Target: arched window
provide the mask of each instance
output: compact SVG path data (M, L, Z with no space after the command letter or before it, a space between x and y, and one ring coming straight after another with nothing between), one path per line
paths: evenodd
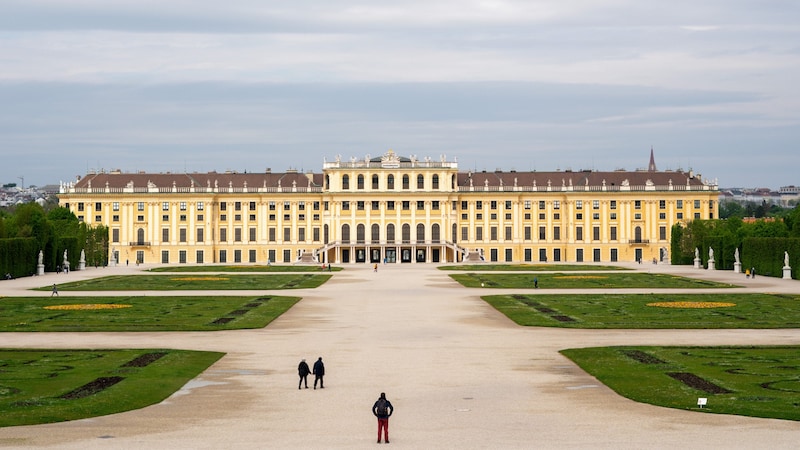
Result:
M324 244L328 244L329 242L329 227L326 223L323 228L323 237L324 241L323 242Z
M380 226L377 224L373 224L371 227L371 238L372 242L376 243L380 241Z
M325 177L325 188L326 190L330 189L330 177L331 176L327 175Z
M379 188L379 178L377 174L373 175L372 176L372 189L374 190L378 190Z
M636 226L634 232L635 237L634 238L637 243L643 242L642 241L642 230L640 226Z
M425 240L425 228L424 224L418 224L416 228L416 239L419 243L420 242Z
M387 234L386 236L387 242L394 242L396 238L395 235L395 228L394 224L388 224L387 227Z
M424 189L424 176L421 174L420 173L417 177L417 189Z
M452 226L451 239L453 243L456 243L457 241L457 224L453 223Z
M435 174L432 177L432 189L439 189L439 176Z
M402 239L403 243L410 243L410 238L411 240L410 233L410 225L408 224L403 224L402 227Z
M365 228L364 224L358 224L357 227L357 232L356 230L357 235L356 240L357 238L357 243L364 243L365 239Z
M350 227L347 223L342 226L342 243L349 243L350 241Z
M457 179L455 175L454 174L451 178L451 189L455 190L456 186L456 179Z
M433 243L439 243L440 241L440 228L438 224L434 224L432 225L431 234L431 238Z
M357 189L359 190L363 190L364 188L364 176L360 174L357 177Z
M407 190L409 189L409 176L407 175L403 175L402 180L402 189Z
M343 175L342 178L342 189L345 190L349 190L349 175Z
M390 190L394 190L395 188L394 183L395 185L395 182L394 175L389 174L387 180L387 189Z
M140 245L144 245L145 239L145 231L142 227L137 230L137 244Z

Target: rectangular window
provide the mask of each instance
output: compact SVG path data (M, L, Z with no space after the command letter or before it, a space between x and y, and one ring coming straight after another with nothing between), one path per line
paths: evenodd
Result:
M483 216L481 213L477 213L479 214L476 214L476 220L482 220Z
M162 228L162 243L168 243L169 241L169 230L168 228L164 228L163 230Z
M268 203L268 207L270 211L272 211L276 210L276 203L273 201L269 201Z
M635 200L634 203L634 209L641 209L641 201L639 200Z
M237 211L241 211L242 209L242 202L238 201L234 202L234 210Z
M554 226L553 231L553 239L556 240L560 240L560 226Z
M204 229L202 228L197 228L196 233L196 242L200 243L203 242L204 242Z
M539 213L538 218L540 220L546 220L546 214L544 213Z
M320 219L320 215L318 214L313 214L312 219L312 220L317 221L321 220Z
M505 201L505 209L509 210L512 209L512 202L510 201Z
M395 201L387 201L387 210L394 210L395 208Z
M683 200L677 200L676 203L676 208L678 209L682 209L683 207Z
M363 201L357 201L356 204L356 209L359 211L361 211L365 210L365 202Z
M699 212L695 212L694 215L694 219L699 219L701 218L701 214Z
M204 215L202 214L198 214L197 217L197 221L203 221L204 219Z
M274 214L269 214L268 219L270 221L275 221L276 219L276 215Z
M576 209L580 210L581 209L583 208L583 201L581 200L576 200Z
M468 227L462 227L461 230L461 240L464 241L468 241L469 238L468 233Z
M506 213L504 217L505 217L505 220L511 220L512 218L512 214L510 213Z
M220 202L220 211L226 211L227 209L227 203L225 202Z
M219 235L220 237L220 242L226 242L227 240L227 229L225 228L221 228L220 231Z
M169 211L169 202L162 202L162 211Z
M416 202L416 209L419 210L424 210L424 204L425 202L420 200Z
M583 214L581 213L577 213L576 216L576 220L583 220Z
M667 235L666 228L665 226L660 226L659 229L659 239L662 240L662 241L667 239Z
M138 215L137 217L137 221L139 222L143 222L144 220L144 215Z
M251 214L248 216L250 221L254 221L256 220L256 216L255 214Z
M402 201L402 210L410 210L410 201Z
M610 213L610 220L617 220L617 213Z
M288 222L292 219L290 219L290 214L284 214L283 217L283 221Z
M524 261L527 262L532 262L532 251L530 248L526 248L525 250L524 248Z
M220 216L220 220L223 221L227 221L227 215L225 214L221 214Z
M560 220L560 213L554 213L553 217L555 221L556 220Z
M617 201L615 200L611 200L610 203L610 209L612 210L616 210L617 208Z
M320 228L318 227L314 227L312 230L312 240L316 242L319 242L320 240Z
M180 211L186 211L187 209L187 202L183 201L179 202L179 207Z
M112 242L117 243L119 242L120 230L118 229L113 229L112 232Z
M483 209L483 206L482 201L476 201L476 209L479 210Z
M249 230L249 241L251 242L255 242L256 240L257 233L257 229L254 227L250 227Z
M497 227L493 226L491 227L490 228L490 240L495 241L498 239L498 232Z
M315 201L312 203L312 207L314 211L319 211L320 209L320 203L319 201Z
M286 226L283 230L283 240L284 242L288 242L291 241L291 228L287 227Z
M203 250L197 250L196 253L196 263L204 263L204 254Z
M100 215L96 215L95 218L95 222L100 222L102 219Z
M610 229L610 240L615 241L618 239L617 236L617 227L615 226L611 226Z
M344 210L346 211L350 209L350 202L348 201L342 201L342 210Z
M306 240L305 237L305 227L299 227L298 230L298 240L301 241L301 242Z
M481 226L477 226L479 227L476 227L476 240L479 241L483 240L483 236L482 234L483 230Z
M593 240L596 241L600 241L600 227L598 226L594 226L592 232L593 230Z
M659 209L666 209L666 200L659 200Z
M184 264L188 263L187 262L187 254L186 250L180 250L179 253L179 263Z
M531 228L530 226L526 226L525 228L524 226L524 239L527 240L531 240L532 232Z
M251 211L255 211L256 209L256 203L255 201L251 201L250 203L249 201L249 210Z
M598 213L593 213L592 216L593 220L599 220L600 218L600 214Z
M505 227L505 240L512 240L512 227L508 226L509 227Z
M248 262L253 263L257 262L257 253L255 249L251 249L249 250L248 251Z
M183 214L179 216L179 220L185 222L187 219L187 215Z
M542 241L546 240L546 227L544 226L540 226L539 229L539 240Z
M545 201L541 200L538 203L538 209L542 210L546 208Z
M115 211L119 211L119 202L113 202L112 205L112 210Z
M276 228L272 227L268 229L268 240L271 242L275 242L276 240Z
M699 200L694 200L694 207L695 209L699 209L701 206L701 201Z
M162 250L161 255L161 263L164 264L168 264L169 262L169 251L165 250Z
M496 210L497 208L497 201L493 201L495 200L491 201L490 202L490 209L492 210Z
M553 203L553 209L557 210L560 209L560 201L558 200L554 200Z
M593 200L592 203L592 207L595 211L596 210L600 208L600 204L599 200Z
M238 228L234 228L234 242L241 242L242 240L242 229L237 227Z
M678 220L682 220L683 218L683 214L682 212L678 212L676 217Z
M529 200L525 200L524 203L524 209L526 210L530 210L531 208L531 201Z
M439 201L433 201L431 202L432 208L432 210L440 210Z
M290 202L288 201L284 201L283 208L285 210L289 210L291 209Z
M468 220L468 213L462 213L461 215L461 219L464 220Z
M167 222L169 221L169 215L162 215L162 221Z
M199 211L203 211L204 209L204 202L198 200L196 208Z
M187 231L185 228L181 228L180 230L179 228L179 242L183 243L187 242Z
M272 249L268 250L268 261L270 262L277 261L276 258L276 250Z
M461 210L467 210L468 208L468 202L466 201L461 201Z
M512 249L505 249L504 254L505 252L505 262L511 262L513 259L513 253Z
M102 210L102 206L101 202L96 202L95 205L95 212L101 212Z
M234 251L234 262L237 263L241 263L242 261L242 255L241 250L237 249L235 250Z
M490 215L490 219L494 221L495 220L497 220L497 214L495 213L491 213Z
M119 222L119 217L121 216L117 215L113 215L112 217L112 221L115 222Z
M576 226L576 238L574 238L578 241L582 241L583 239L583 228L582 226L578 226L577 228Z
M144 202L137 202L137 211L144 211L145 207L145 206Z
M641 213L635 213L634 215L634 219L637 220L641 220L641 216L642 217Z
M283 250L283 262L286 263L290 263L291 261L291 250L287 249Z
M661 220L665 220L666 218L666 213L662 212L660 213L659 214L659 219Z
M374 211L378 211L380 208L380 202L378 201L372 201L371 204L371 209Z

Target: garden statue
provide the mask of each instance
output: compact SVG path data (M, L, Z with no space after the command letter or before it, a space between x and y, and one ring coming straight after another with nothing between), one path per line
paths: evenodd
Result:
M789 258L788 251L785 251L784 254L784 267L789 267Z
M699 248L696 248L695 251L695 259L699 259Z
M38 255L38 264L41 265L43 264L43 252L41 249Z
M736 263L740 263L740 259L738 247L735 250L734 258Z

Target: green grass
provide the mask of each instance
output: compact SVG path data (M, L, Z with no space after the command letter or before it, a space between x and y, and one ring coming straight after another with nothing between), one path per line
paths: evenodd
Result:
M0 427L58 422L106 415L141 408L162 401L222 357L224 353L174 350L28 350L0 349ZM65 395L99 378L105 377L124 377L117 384L82 398L61 398ZM124 367L128 363L141 355L164 351L164 356L143 367Z
M332 276L327 274L285 274L263 275L224 274L220 275L193 275L136 275L110 276L58 284L58 290L63 291L132 291L155 290L265 290L315 288L325 283ZM53 286L46 286L35 289L42 291L50 291Z
M322 272L321 264L319 265L218 265L177 266L151 268L148 271L152 272L280 272ZM331 266L331 271L335 272L343 270L341 267ZM329 271L326 264L325 272Z
M82 331L207 331L262 328L293 306L301 298L281 296L244 297L200 296L185 297L146 296L141 297L12 297L0 299L0 332L37 331L41 332ZM46 305L119 304L132 306L118 309L83 309L61 310L43 309ZM219 319L227 323L213 323Z
M555 271L613 271L617 270L622 271L631 270L623 267L604 265L582 265L560 264L469 264L465 265L454 265L437 267L440 270L465 271L546 271L550 272Z
M528 295L514 294L481 297L488 303L520 325L532 326L599 329L689 329L754 328L758 329L775 328L800 328L800 295L746 294L620 294ZM646 306L653 302L718 302L735 303L733 307L699 308L673 308Z
M712 413L795 420L800 420L800 346L780 346L776 347L614 347L571 349L560 352L619 394L636 401L666 407ZM725 393L712 393L688 385L668 375L668 373L689 373L731 392ZM701 409L696 405L699 397L708 398L707 406Z
M703 280L662 274L656 274L636 272L626 273L553 273L531 274L509 273L480 273L452 274L448 276L466 287L479 287L494 288L534 288L534 278L538 279L538 287L546 289L581 289L604 288L718 288L737 287L733 285Z

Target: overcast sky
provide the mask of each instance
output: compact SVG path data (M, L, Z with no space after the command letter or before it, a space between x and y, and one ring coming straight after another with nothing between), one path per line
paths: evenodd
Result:
M0 181L42 185L73 180L93 169L155 172L320 170L324 159L377 156L391 149L405 156L457 159L461 170L631 170L647 167L651 146L659 169L692 169L724 187L777 187L800 183L800 3L796 0L528 0L419 0L388 2L369 0L2 0L0 7Z

